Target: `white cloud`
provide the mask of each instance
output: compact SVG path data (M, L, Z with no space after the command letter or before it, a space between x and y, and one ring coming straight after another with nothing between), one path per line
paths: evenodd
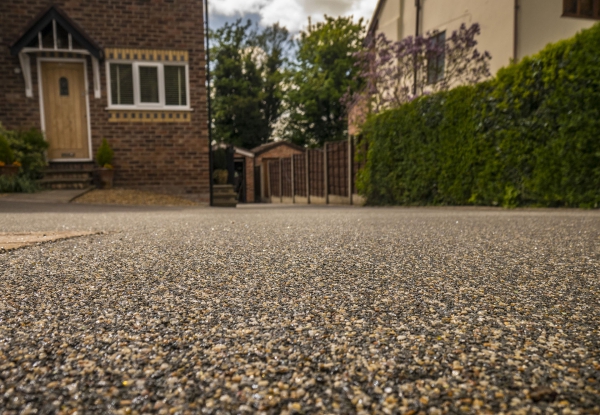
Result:
M270 1L268 0L209 0L209 6L208 8L211 14L219 14L227 16L233 16L248 13L256 13Z
M366 20L370 19L376 5L376 0L209 0L209 7L212 14L231 16L240 16L251 13L259 15L261 25L268 25L279 23L294 32L306 27L309 15L313 22L322 21L325 14L332 16L345 16L352 15L357 19L362 17Z
M297 30L306 23L302 24L302 19L306 20L303 9L298 0L274 0L259 11L261 18L260 24L266 26L276 23L286 27L292 32Z

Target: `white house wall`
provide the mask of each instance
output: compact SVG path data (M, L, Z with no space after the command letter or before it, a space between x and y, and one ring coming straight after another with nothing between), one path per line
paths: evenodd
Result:
M422 9L420 27L420 35L429 32L446 30L448 37L464 23L468 26L474 23L479 23L481 27L481 34L478 38L478 50L487 51L493 56L490 65L493 76L501 68L507 66L515 57L519 59L538 52L546 45L572 36L582 29L590 27L597 21L592 20L562 17L563 0L518 0L516 55L515 54L515 0L421 0ZM414 0L382 0L378 15L374 17L379 19L378 32L384 32L387 38L394 41L415 35L416 11Z
M481 27L481 34L478 38L478 50L487 51L492 55L491 68L492 74L496 73L498 69L508 64L513 55L514 45L513 37L514 29L514 0L421 0L422 7L420 27L420 35L429 32L446 30L448 38L463 23L469 26L474 23L479 23ZM401 29L401 37L415 36L416 10L414 0L395 0L402 3L403 15Z
M382 0L382 6L379 15L378 33L384 33L388 40L395 41L400 40L401 14L401 4L402 0Z

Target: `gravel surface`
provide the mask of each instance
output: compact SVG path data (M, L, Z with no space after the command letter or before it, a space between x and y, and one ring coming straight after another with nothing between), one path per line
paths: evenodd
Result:
M384 413L429 414L452 413L600 413L600 212L556 210L312 208L183 209L179 210L9 213L0 216L1 231L92 230L109 232L0 254L0 412L4 414L77 414L308 413Z
M88 204L108 204L148 206L154 205L161 206L193 206L197 204L189 200L174 196L131 189L97 189L86 193L73 201L73 203Z

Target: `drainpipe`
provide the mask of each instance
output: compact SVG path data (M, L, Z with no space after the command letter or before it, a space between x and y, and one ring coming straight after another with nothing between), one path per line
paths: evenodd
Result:
M210 73L210 45L209 22L208 0L204 0L205 23L206 27L205 29L206 45L206 69L207 91L207 104L208 126L208 144L209 166L209 205L213 207L213 166L212 143L212 123L211 100Z
M415 0L416 14L415 36L415 40L419 35L420 31L421 9L421 1L419 0ZM414 58L415 59L414 64L414 74L413 91L413 95L416 96L417 92L417 81L418 73L416 61L416 54Z
M518 28L519 6L519 0L515 0L514 3L514 31L513 38L514 42L513 47L513 59L514 63L516 63L518 59L518 40L519 32Z

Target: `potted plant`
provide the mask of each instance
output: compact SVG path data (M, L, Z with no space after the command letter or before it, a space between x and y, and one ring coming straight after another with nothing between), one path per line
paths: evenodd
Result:
M113 160L114 153L110 146L105 138L104 138L101 145L98 149L96 156L96 160L98 164L99 168L97 171L97 175L99 187L103 189L108 189L112 188L113 184L114 176L114 169L112 164Z
M6 164L5 162L1 161L0 162L0 175L7 176L16 176L18 173L21 166L21 162L15 161L11 164Z
M216 169L213 173L213 179L215 184L219 185L223 185L227 184L228 176L228 170L222 169Z

